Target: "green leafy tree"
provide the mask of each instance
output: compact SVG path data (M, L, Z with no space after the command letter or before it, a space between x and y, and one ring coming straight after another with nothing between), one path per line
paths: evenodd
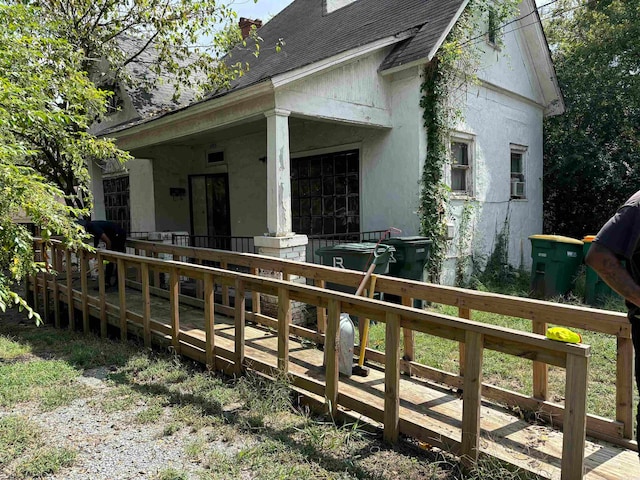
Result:
M132 89L152 90L161 83L170 83L174 88L174 95L177 99L185 88L203 93L212 92L229 87L231 80L244 73L249 65L236 63L229 57L223 62L217 60L242 40L234 23L236 13L226 5L216 0L7 0L8 5L25 5L37 9L39 19L55 31L55 37L63 39L76 53L74 68L85 73L93 83L109 93L115 85L120 84ZM33 168L64 192L67 203L77 208L91 207L91 198L87 188L86 171L78 171L78 160L60 149L60 144L55 141L40 142L40 156L31 158ZM90 100L90 105L81 105L83 117L80 123L68 118L67 130L82 134L87 131L89 126L99 121L104 112L101 106L97 109L95 102L105 103L105 95ZM250 48L245 41L245 47L258 52L259 44L254 32ZM135 64L136 75L130 74Z
M548 119L545 124L544 186L545 208L545 231L579 237L596 232L622 202L640 187L640 45L637 40L640 36L640 0L608 0L592 1L562 0L555 4L550 22L546 25L560 85L563 92L567 109L564 115Z
M90 122L104 112L106 97L81 70L83 56L70 44L56 35L56 27L43 21L37 10L22 5L0 6L0 87L0 311L12 305L26 306L23 299L10 290L14 283L45 267L34 262L32 247L33 239L25 227L14 222L15 217L26 214L42 229L42 236L46 239L52 235L61 235L71 247L78 246L82 240L82 229L73 220L89 212L73 206L77 197L87 193L88 175L85 159L109 159L126 160L127 154L117 149L112 142L91 136L87 132ZM65 176L54 183L39 173L61 162L67 166ZM57 185L74 186L67 191Z

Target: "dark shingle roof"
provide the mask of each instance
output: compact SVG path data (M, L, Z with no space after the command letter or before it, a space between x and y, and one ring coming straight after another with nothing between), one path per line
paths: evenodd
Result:
M390 68L427 57L430 52L444 33L466 0L359 0L329 14L324 14L323 8L324 0L297 0L259 29L258 34L263 40L260 56L256 58L246 49L237 48L231 52L231 62L249 62L250 72L233 83L233 89L242 88L260 81L313 63L384 38L416 30L410 40L403 42L402 48L396 48L389 59L384 62L383 68ZM278 54L273 47L281 39L286 43Z

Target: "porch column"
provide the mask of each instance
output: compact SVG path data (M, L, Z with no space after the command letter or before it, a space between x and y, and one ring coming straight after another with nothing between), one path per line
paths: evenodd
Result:
M292 229L291 205L290 168L289 133L288 120L290 112L286 110L276 109L265 113L267 120L267 225L268 233L272 236L281 237L291 235Z

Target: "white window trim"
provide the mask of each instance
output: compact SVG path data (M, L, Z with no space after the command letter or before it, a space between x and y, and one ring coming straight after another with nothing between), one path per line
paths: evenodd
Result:
M451 144L455 142L460 143L464 143L468 145L468 160L469 166L466 170L466 179L467 191L456 191L451 189L451 197L454 199L466 199L473 198L475 194L475 180L476 142L475 135L457 131L450 134L448 145L448 155L449 159L446 165L446 173L445 177L448 185L451 188L452 184L451 172L452 168L451 161Z
M509 153L509 199L512 201L527 201L528 199L527 191L528 179L527 169L528 161L528 147L524 145L511 143ZM512 193L512 184L511 159L511 154L517 153L522 155L522 177L523 175L522 183L524 183L523 192L523 196L516 198Z

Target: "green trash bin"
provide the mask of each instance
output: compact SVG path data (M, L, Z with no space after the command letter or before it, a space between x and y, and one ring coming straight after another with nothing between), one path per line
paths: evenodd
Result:
M555 235L533 235L529 237L532 247L532 266L531 285L532 295L537 298L549 298L566 294L572 287L578 268L582 261L583 253L583 242L573 238Z
M394 237L383 240L384 244L391 245L395 248L395 252L389 262L389 275L396 277L420 281L425 281L425 274L424 270L429 258L430 250L432 241L426 237L416 236L409 236L407 237ZM400 296L385 294L385 300L396 303L400 303ZM423 308L423 301L415 299L414 304L414 308Z
M391 256L395 251L394 246L379 244L376 249L376 243L344 243L320 248L316 250L316 255L321 257L323 265L365 272L373 261L377 265L373 272L374 274L384 274L388 272L389 262ZM348 293L355 293L357 287L348 287L331 283L327 283L327 287L331 289Z
M586 267L585 302L586 304L594 306L599 306L603 305L608 297L617 295L617 293L608 286L591 267L587 266ZM588 235L583 238L583 256L585 258L596 235Z

